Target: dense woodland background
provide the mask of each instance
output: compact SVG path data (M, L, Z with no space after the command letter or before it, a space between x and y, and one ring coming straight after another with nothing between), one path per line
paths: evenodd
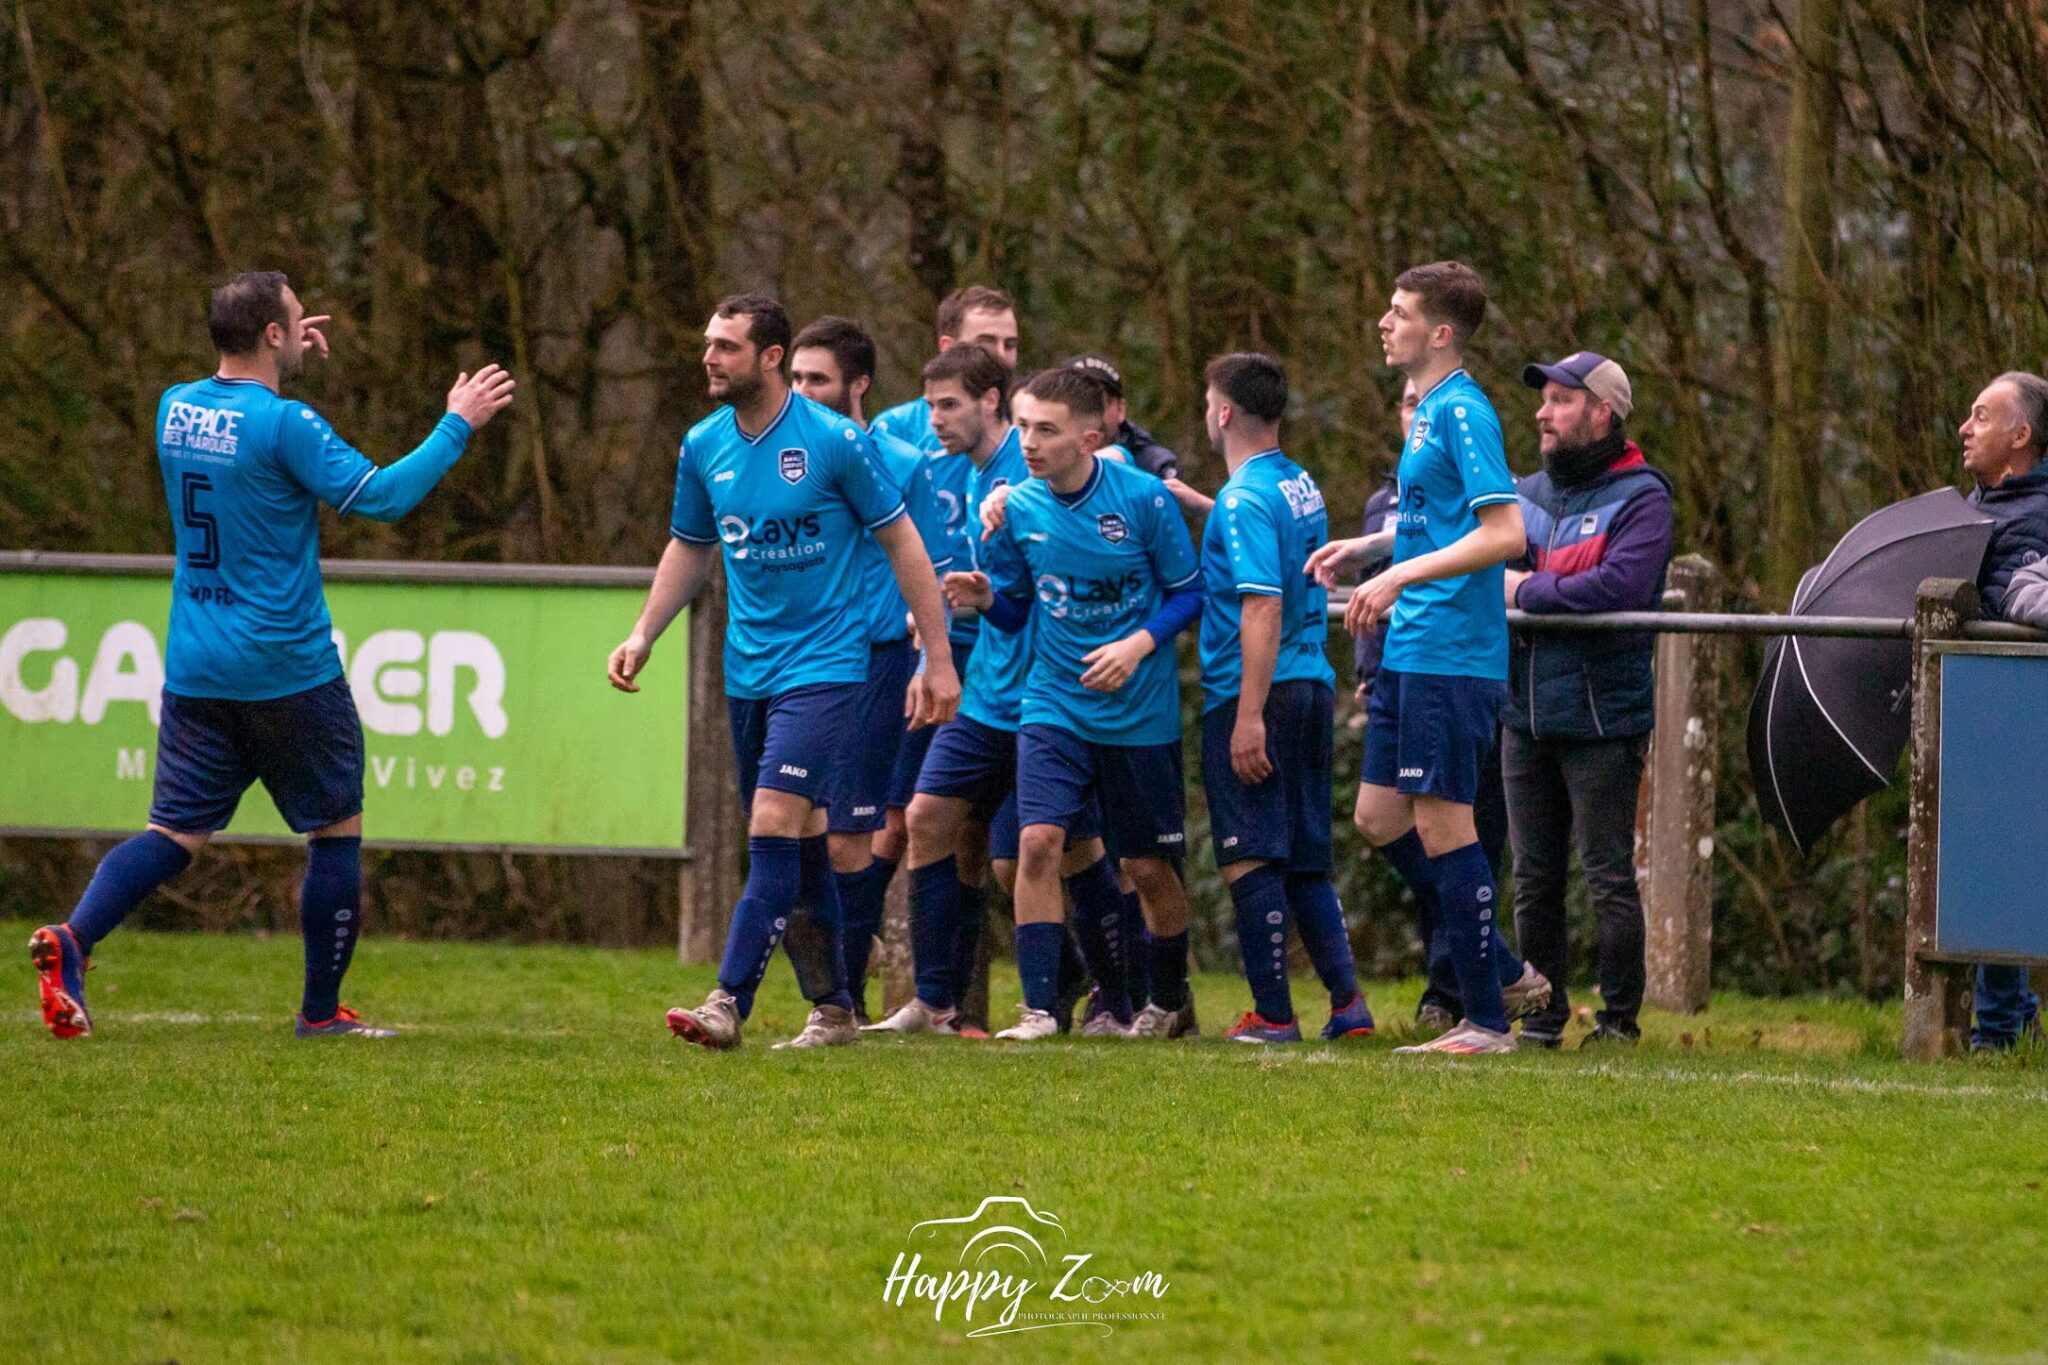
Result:
M0 1L0 547L166 552L171 544L149 433L158 392L211 364L202 311L208 287L236 268L285 268L312 310L337 314L333 363L313 365L300 391L368 452L392 459L426 431L456 370L496 357L525 380L518 408L487 432L437 496L404 524L331 523L329 555L646 564L659 552L677 437L704 408L696 338L712 298L743 286L777 291L799 319L830 309L866 319L884 346L883 398L908 396L938 296L970 280L1018 295L1027 365L1093 346L1122 362L1138 417L1183 451L1198 485L1223 474L1200 443L1199 366L1215 350L1254 345L1286 356L1301 398L1287 437L1349 523L1392 454L1396 379L1380 365L1374 324L1403 265L1453 255L1478 266L1494 296L1473 368L1501 408L1517 468L1534 467L1533 398L1516 383L1523 362L1588 346L1622 359L1637 385L1633 434L1678 483L1681 544L1722 566L1737 606L1774 607L1838 533L1869 508L1960 477L1955 426L1988 376L2041 365L2048 342L2042 161L2048 154L2048 3L1893 0L1198 0L857 0L753 6L596 0ZM1904 855L1900 802L1881 798L1808 861L1759 827L1737 746L1756 656L1728 669L1715 958L1717 981L1759 988L1895 989ZM536 858L373 856L374 928L641 941L672 936L678 897L670 868ZM297 857L245 850L216 854L151 913L180 922L293 926ZM78 892L95 848L14 841L0 848L0 911L54 917ZM1384 969L1412 960L1404 914L1380 873L1348 860L1360 943ZM1227 909L1202 854L1207 948L1227 957Z

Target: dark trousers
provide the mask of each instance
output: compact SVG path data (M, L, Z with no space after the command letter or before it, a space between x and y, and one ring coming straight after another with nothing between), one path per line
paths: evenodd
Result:
M1479 841L1492 869L1495 885L1499 886L1508 834L1508 825L1501 765L1501 748L1498 739L1482 764L1474 806L1474 820ZM1426 983L1419 1005L1439 1005L1457 1019L1464 1014L1444 926L1423 907L1420 934L1425 949Z
M1570 968L1566 916L1567 869L1575 832L1582 872L1597 919L1599 979L1603 1001L1599 1022L1633 1033L1645 985L1645 926L1634 866L1634 841L1639 792L1647 737L1583 740L1531 738L1510 727L1503 732L1502 760L1515 869L1515 920L1521 953L1554 984L1550 1006L1524 1021L1525 1034L1560 1037L1571 1014L1566 988Z

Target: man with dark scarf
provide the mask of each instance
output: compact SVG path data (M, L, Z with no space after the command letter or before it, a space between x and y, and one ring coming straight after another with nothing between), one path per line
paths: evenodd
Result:
M1634 836L1642 765L1654 717L1653 636L1579 631L1516 631L1512 637L1510 706L1501 740L1515 874L1515 917L1519 944L1528 961L1554 983L1550 1006L1522 1021L1523 1042L1557 1048L1571 1015L1565 986L1570 975L1565 906L1567 865L1574 834L1597 923L1602 1007L1586 1043L1635 1042L1645 978L1643 913L1634 874ZM1523 382L1543 395L1537 419L1543 468L1518 484L1529 545L1528 568L1509 568L1505 588L1509 606L1533 615L1653 610L1660 606L1673 539L1671 485L1625 434L1633 393L1621 366L1598 354L1580 351L1552 365L1528 365Z

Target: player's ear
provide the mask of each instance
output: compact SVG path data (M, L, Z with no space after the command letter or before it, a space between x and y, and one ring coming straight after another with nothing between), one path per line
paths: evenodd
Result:
M853 380L849 386L851 397L857 400L863 398L871 386L871 377L863 375Z
M760 367L764 372L771 369L778 373L782 372L785 349L779 343L762 348L759 354Z
M1105 433L1097 427L1091 427L1083 430L1079 433L1079 443L1084 453L1093 454L1099 451L1105 445Z

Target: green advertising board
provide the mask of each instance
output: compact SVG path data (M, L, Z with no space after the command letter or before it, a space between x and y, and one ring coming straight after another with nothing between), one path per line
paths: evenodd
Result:
M616 692L604 680L606 656L631 627L645 597L644 574L498 566L421 566L336 562L324 567L337 641L366 739L365 836L369 844L673 855L684 852L687 666L687 623L677 622L635 696ZM150 804L171 561L94 559L95 572L49 566L61 556L9 556L0 577L0 831L19 833L126 833L142 828ZM226 838L291 838L260 786L246 794Z

